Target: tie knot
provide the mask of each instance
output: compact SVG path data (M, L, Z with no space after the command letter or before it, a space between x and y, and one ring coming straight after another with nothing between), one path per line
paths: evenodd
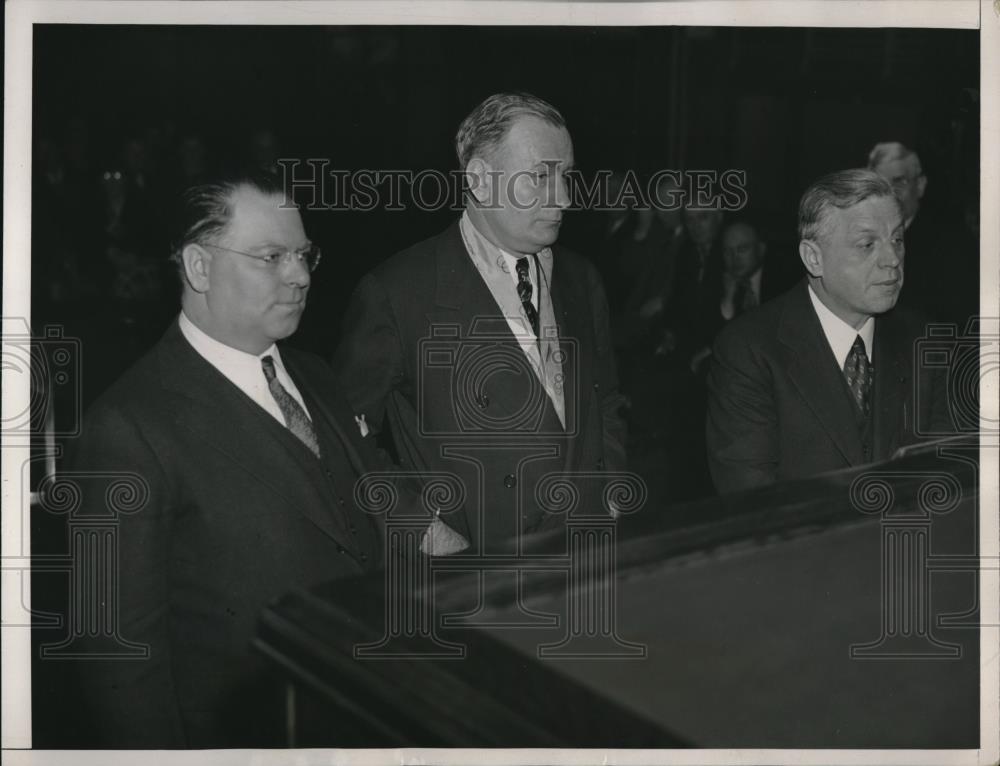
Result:
M851 354L861 359L868 360L864 342L861 336L857 335L851 349Z
M515 266L517 275L520 280L524 280L529 278L529 263L527 257L521 257L516 262Z
M262 368L266 380L269 384L274 381L276 376L274 360L271 356L266 356L261 359Z

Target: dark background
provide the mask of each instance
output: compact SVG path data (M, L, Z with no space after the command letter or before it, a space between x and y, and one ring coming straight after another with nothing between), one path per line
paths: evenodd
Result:
M585 176L603 168L649 174L658 169L744 169L748 183L748 210L769 241L768 256L798 270L795 232L797 200L808 184L825 172L864 165L875 142L897 140L917 149L930 182L920 212L977 233L979 162L979 42L976 30L478 27L241 27L34 26L32 241L32 328L60 325L68 338L79 338L84 407L155 342L179 309L177 279L168 263L168 211L179 190L217 168L238 163L271 164L278 158L323 159L336 169L454 169L453 136L461 119L489 93L524 89L554 103L565 115L574 141L577 166ZM311 286L309 308L293 342L328 357L333 351L346 301L359 278L381 259L448 226L454 212L388 211L306 211L306 229L325 254ZM702 423L694 416L687 425L663 421L659 437L629 443L631 466L652 483L650 507L684 498L682 478L693 470L676 455L690 450ZM58 689L59 666L35 662L35 741L60 747L63 719L51 713L45 689ZM581 211L568 214L560 240L599 261L598 213ZM33 518L33 552L62 551L66 532L55 520ZM43 606L63 584L35 579L33 599ZM56 401L56 419L80 415ZM692 407L669 400L659 410L669 413ZM48 631L35 631L35 641L58 639Z
M454 169L453 137L459 121L487 94L506 89L528 90L556 104L569 122L580 170L737 169L747 171L750 214L765 223L773 257L796 259L794 231L797 200L807 184L826 171L864 165L869 149L878 141L899 140L918 150L930 182L923 208L957 219L978 205L978 36L975 30L737 28L395 27L250 27L37 25L35 29L34 110L35 190L33 272L34 323L69 322L85 335L108 338L109 327L95 330L93 312L99 306L112 326L125 313L143 314L125 298L107 295L121 264L108 262L108 236L101 231L109 194L101 174L118 169L129 179L128 143L139 144L147 189L139 212L128 216L124 250L161 263L166 256L165 215L171 197L184 182L185 157L201 154L200 172L245 159L322 158L338 169ZM325 250L297 343L327 355L335 344L344 301L358 278L382 257L445 228L453 213L409 211L326 211L305 216L308 232ZM162 317L135 316L131 332L87 387L88 400L158 335L161 323L176 311L174 279L167 273L143 289L162 298ZM46 199L38 178L49 162L62 165L72 186L62 207ZM595 258L587 212L569 215L562 241ZM254 138L270 135L269 147L253 149Z

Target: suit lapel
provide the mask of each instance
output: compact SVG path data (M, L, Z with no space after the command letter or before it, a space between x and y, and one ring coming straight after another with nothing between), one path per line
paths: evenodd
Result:
M907 361L905 340L898 338L891 316L884 316L876 319L873 356L874 376L874 460L887 460L900 445L900 436L905 425L905 411L910 378L910 369Z
M349 542L349 536L340 521L329 509L336 507L335 499L329 491L320 461L285 428L203 358L187 343L175 321L163 339L160 374L163 387L181 396L172 414L178 424L195 433L201 441L223 454L248 474L248 480L257 481L282 497L326 533L342 544Z
M428 325L438 334L450 326L454 327L454 335L441 336L441 340L474 340L469 344L462 343L459 347L465 361L482 346L473 341L480 337L488 344L503 344L505 352L510 354L509 361L503 366L527 377L522 385L489 385L488 378L472 392L475 401L467 402L462 406L488 406L491 410L491 419L512 418L521 413L525 398L522 394L532 386L541 386L518 340L511 331L494 296L472 262L463 242L457 221L447 231L436 253L437 286L435 300L437 310L427 314ZM543 392L545 406L552 407L547 395Z
M565 430L567 437L565 464L567 471L575 467L577 439L573 435L586 433L589 411L583 404L589 400L582 386L589 385L589 379L584 373L584 366L580 354L582 348L589 347L588 336L590 317L583 308L589 304L585 296L578 295L578 286L570 282L570 272L564 268L560 269L558 253L554 249L552 283L550 287L554 314L556 318L563 361L562 366L565 415Z
M834 357L809 297L807 283L802 282L779 320L778 338L792 353L789 360L788 373L790 379L821 425L849 465L863 463L863 451L856 424L856 416L849 399L845 396L841 380L842 372Z
M362 454L361 436L354 418L354 414L346 404L346 397L341 394L332 374L328 380L324 380L321 388L309 377L304 375L294 355L288 354L282 356L286 367L309 406L313 417L322 416L339 439L347 457L356 474L360 477L371 468Z

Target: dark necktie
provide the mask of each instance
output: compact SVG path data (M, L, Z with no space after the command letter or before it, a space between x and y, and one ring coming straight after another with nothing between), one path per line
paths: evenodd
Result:
M317 436L311 421L300 404L295 400L281 384L276 377L274 361L271 356L266 356L261 359L263 372L270 391L281 411L287 426L292 433L296 436L319 458L320 454Z
M739 281L734 299L734 307L738 313L749 310L756 307L758 302L751 283L749 279L744 279Z
M526 315L530 323L535 336L538 337L539 330L538 323L538 314L532 302L533 287L530 278L528 257L523 257L518 259L516 263L517 285L517 291Z
M858 334L845 361L844 371L849 387L860 410L866 418L870 412L870 406L871 390L874 370L868 359L862 338Z

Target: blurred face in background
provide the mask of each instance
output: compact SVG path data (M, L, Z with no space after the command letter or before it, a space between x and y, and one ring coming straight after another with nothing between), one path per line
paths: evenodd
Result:
M685 208L683 216L686 229L691 240L700 249L711 248L715 243L720 233L723 215L721 211L715 209Z
M765 245L761 242L754 228L744 223L735 223L725 228L722 237L722 250L725 272L737 279L749 277L762 266L765 249Z
M902 209L904 220L908 222L917 214L926 186L926 178L923 174L919 159L916 154L911 154L906 157L884 160L872 169L890 183Z
M655 205L657 217L662 225L670 231L683 224L682 208L679 203L683 198L681 188L676 179L670 176L664 175L658 181L655 188Z

